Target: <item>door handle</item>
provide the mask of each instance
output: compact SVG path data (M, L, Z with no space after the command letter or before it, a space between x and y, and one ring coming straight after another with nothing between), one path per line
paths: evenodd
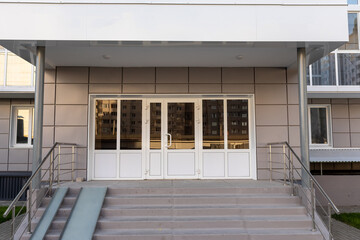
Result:
M167 141L165 147L168 148L170 148L172 144L172 135L168 133L164 135L171 137L170 138L170 143L171 144L167 145ZM168 142L168 139L167 140Z

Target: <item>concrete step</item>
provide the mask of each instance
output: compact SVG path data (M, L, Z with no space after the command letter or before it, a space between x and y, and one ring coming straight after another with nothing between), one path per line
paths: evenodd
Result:
M282 240L322 240L322 236L317 232L313 232L309 230L287 229L277 229L276 231L270 230L253 230L231 229L183 229L179 230L165 229L156 229L152 230L146 229L138 229L134 230L108 230L96 231L93 237L94 240L146 240L168 240L172 239L181 240L225 240L223 239L230 240Z
M163 197L155 196L149 197L145 196L141 197L134 197L130 196L128 197L113 195L105 197L104 205L161 205L170 204L181 205L204 204L296 204L300 204L300 201L298 197L293 197L285 195L273 195L267 196L265 194L261 195L250 195L243 196L239 195L233 196L207 196L205 197L200 195L192 196L161 196ZM65 199L64 203L67 203L71 204L72 199Z
M288 206L274 206L270 205L268 206L241 206L234 208L235 207L228 208L230 207L217 208L216 206L211 208L180 208L176 209L168 208L149 208L141 209L137 208L129 209L125 209L114 207L107 207L103 208L101 212L101 216L210 216L225 215L240 216L263 215L291 215L306 214L306 211L304 207L298 205Z
M233 188L115 188L109 187L107 194L110 195L116 194L123 195L154 194L160 195L162 194L166 195L167 194L177 194L181 195L188 194L197 194L195 195L208 194L220 195L227 194L254 194L259 193L259 194L282 193L286 193L291 194L291 188L287 186L280 186L278 187L255 187Z

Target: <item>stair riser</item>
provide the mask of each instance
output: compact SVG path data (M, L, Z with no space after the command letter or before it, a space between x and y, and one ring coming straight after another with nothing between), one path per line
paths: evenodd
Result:
M287 204L300 204L300 200L297 198L222 198L218 197L210 198L165 198L109 198L107 197L104 202L104 206L115 205L160 205L177 204L181 205L202 204L200 205L207 204L280 204L278 205Z
M199 194L197 195L206 194L264 194L269 194L274 193L272 194L284 193L291 194L291 187L277 187L275 188L173 188L175 189L169 188L112 188L108 188L107 195L118 194L126 195L131 194Z
M212 216L210 215L216 216L243 215L243 216L262 215L297 215L301 215L305 214L305 208L295 208L273 209L258 209L254 208L250 209L225 209L227 208L219 209L173 209L175 210L169 209L105 209L107 208L101 210L101 216Z
M119 222L111 221L99 221L97 225L97 230L123 229L151 229L174 228L178 229L187 228L198 228L196 229L205 228L241 228L245 229L270 228L278 228L311 229L311 221L186 221L182 222L178 221L173 222L169 222L135 221L123 221Z
M75 197L65 197L62 203L62 206L71 206L75 203L76 199ZM43 200L44 204L46 204L47 205L51 200L52 199L45 199Z
M295 240L323 240L321 236L307 235L306 234L300 235L260 235L250 236L246 234L242 235L198 235L176 236L167 235L155 236L120 236L112 235L114 236L108 235L95 235L92 240L196 240L225 240L223 239L230 240L290 240L288 239Z

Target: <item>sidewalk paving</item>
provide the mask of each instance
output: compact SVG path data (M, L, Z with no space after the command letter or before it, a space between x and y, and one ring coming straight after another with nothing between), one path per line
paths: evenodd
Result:
M332 224L334 240L356 240L360 239L360 230L356 228L341 222L334 219L332 219ZM339 207L341 213L343 213L360 212L360 206L353 206L349 207Z

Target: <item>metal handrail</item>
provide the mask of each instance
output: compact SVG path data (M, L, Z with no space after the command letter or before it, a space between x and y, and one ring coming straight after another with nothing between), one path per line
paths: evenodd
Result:
M298 161L302 167L314 183L318 188L319 190L326 199L333 209L336 214L339 214L340 212L336 206L333 202L328 195L321 186L301 160L300 158L295 152L292 148L287 141L283 141L285 142L275 142L266 144L269 146L272 145L287 145L288 149L291 151Z
M20 198L25 192L31 183L33 179L38 173L41 169L43 165L48 158L56 147L59 145L77 146L77 144L73 143L68 143L56 142L52 147L47 154L43 159L35 171L29 178L25 184L17 195L11 203L5 212L4 211L3 217L7 217L10 212L19 200Z

